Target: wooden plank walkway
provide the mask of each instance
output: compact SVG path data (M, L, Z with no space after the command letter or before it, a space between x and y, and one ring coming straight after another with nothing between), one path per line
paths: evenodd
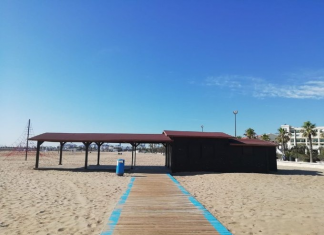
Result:
M206 235L226 235L230 234L227 229L220 224L215 218L210 215L208 211L202 207L199 203L178 184L172 176L165 174L137 174L127 195L123 196L125 200L117 210L119 214L115 225L111 228L107 228L108 232L103 232L102 235L106 234L121 235L160 235L164 234L181 235L195 234ZM220 228L218 233L215 228L215 224ZM214 218L214 221L208 220L208 216ZM194 204L199 204L201 208ZM207 212L209 215L205 216Z

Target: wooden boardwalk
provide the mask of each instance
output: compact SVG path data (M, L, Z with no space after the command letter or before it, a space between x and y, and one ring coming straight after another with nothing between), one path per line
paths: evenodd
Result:
M137 174L127 197L125 197L125 201L122 206L116 210L120 210L120 214L116 223L112 228L108 228L109 232L104 232L101 234L126 235L160 235L164 234L173 235L203 234L208 235L223 235L231 234L216 220L220 227L220 232L218 232L207 217L203 210L198 208L195 204L189 197L193 198L190 194L186 193L177 183L172 177L166 174Z

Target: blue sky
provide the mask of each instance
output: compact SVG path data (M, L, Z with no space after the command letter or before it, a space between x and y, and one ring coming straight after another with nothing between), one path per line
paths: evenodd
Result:
M200 131L203 124L205 131L219 131L234 135L234 110L238 110L237 119L237 134L242 135L247 128L253 128L258 134L275 133L282 123L300 127L307 120L324 127L324 1L125 1L9 1L3 0L0 9L0 145L10 145L21 135L30 117L35 135L47 132L160 133L164 130L177 130Z

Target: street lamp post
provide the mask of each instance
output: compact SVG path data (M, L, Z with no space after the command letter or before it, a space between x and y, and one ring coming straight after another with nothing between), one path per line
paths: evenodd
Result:
M233 111L234 116L235 114L235 138L236 136L236 116L238 112L236 109L235 111Z
M205 126L201 125L202 131L203 133L203 127Z

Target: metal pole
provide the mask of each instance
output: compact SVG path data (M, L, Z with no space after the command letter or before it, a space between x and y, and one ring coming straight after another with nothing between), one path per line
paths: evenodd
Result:
M205 126L201 125L202 131L203 133L203 127Z
M233 111L234 116L235 114L235 138L236 136L236 115L238 112L236 109L235 111Z
M28 147L29 140L28 142L29 136L30 124L30 120L29 118L28 126L27 141L26 148L25 161L27 161Z

